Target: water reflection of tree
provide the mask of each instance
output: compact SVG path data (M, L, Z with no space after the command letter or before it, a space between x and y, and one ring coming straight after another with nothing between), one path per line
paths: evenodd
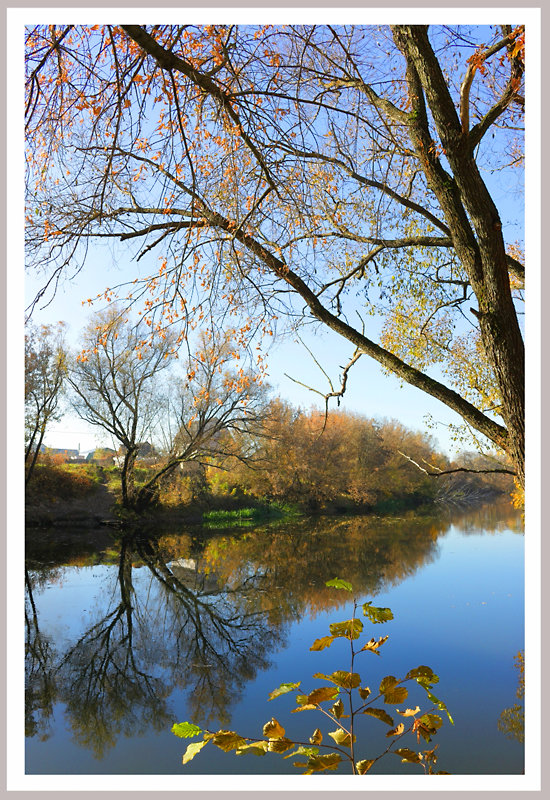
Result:
M437 540L449 528L449 520L423 519L413 515L389 521L366 518L308 520L231 535L218 535L193 542L189 534L149 537L125 536L119 540L115 592L110 599L104 591L101 605L83 634L60 655L39 629L39 613L29 577L27 625L28 735L37 735L39 712L46 722L55 701L63 702L75 739L100 757L123 735L135 736L149 729L167 729L173 720L167 699L178 688L187 695L188 715L201 725L213 720L222 727L229 722L230 710L248 681L270 665L270 655L283 645L287 625L309 613L313 615L347 601L343 594L326 590L325 581L337 575L347 578L364 597L373 597L387 586L401 581L437 556Z
M488 533L499 533L505 530L509 530L519 534L524 533L524 526L521 514L505 499L498 499L493 503L471 508L455 509L447 509L445 513L449 522L463 534L472 534L477 535L481 531Z
M229 720L228 708L238 697L244 685L255 677L257 671L270 667L269 653L282 643L283 625L269 625L257 601L258 590L248 581L229 587L222 587L200 575L198 580L191 572L166 563L162 547L157 543L141 541L139 545L139 553L143 561L158 581L159 591L155 601L157 608L148 608L154 617L162 618L162 661L170 670L174 687L184 688L189 694L190 712L194 719L203 723L213 718L224 724Z
M30 572L25 568L25 584L26 588L25 607L25 629L26 633L25 650L25 736L39 736L43 739L48 738L49 734L48 730L56 695L55 664L56 654L52 643L49 638L42 633L39 623L39 618L33 592L33 582Z
M437 551L437 536L427 528L426 522L412 518L386 523L374 518L320 519L313 523L309 520L293 524L292 528L283 525L279 530L266 529L235 536L215 536L207 542L202 555L204 571L214 572L227 587L242 584L246 579L258 585L260 606L267 619L275 624L282 619L293 619L306 613L315 614L346 601L345 597L326 590L325 581L337 575L347 578L361 595L373 597L390 584L399 582L433 559Z
M36 735L37 727L32 714L39 707L45 720L51 714L54 702L63 702L74 739L100 759L121 735L138 735L148 729L165 730L173 720L166 700L174 689L180 687L190 694L190 704L195 717L204 720L213 716L221 723L228 720L228 708L239 695L244 684L255 677L257 670L269 667L269 653L282 643L282 626L268 626L250 594L251 586L234 587L232 591L198 586L192 589L166 563L165 554L153 543L134 537L121 539L115 598L63 655L54 659L50 643L40 632L30 578L27 584L28 610L27 618L28 736ZM148 589L144 589L143 570L152 578ZM135 586L136 560L141 565L140 580Z
M507 738L516 740L523 744L524 742L524 702L523 702L525 690L524 655L524 651L519 651L515 657L515 666L518 670L518 687L516 692L516 696L521 702L515 703L512 707L505 709L501 714L498 723L498 728Z
M169 714L166 705L169 687L154 674L150 664L141 657L144 642L147 638L147 618L139 612L133 584L132 555L131 541L122 538L117 576L118 592L115 605L107 610L67 651L59 664L60 699L64 702L72 731L77 742L93 751L97 758L101 758L107 748L114 745L119 735L138 735L150 727L160 730L168 724Z

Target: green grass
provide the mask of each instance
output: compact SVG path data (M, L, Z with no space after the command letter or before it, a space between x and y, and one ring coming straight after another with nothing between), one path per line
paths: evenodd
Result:
M208 511L203 513L203 524L210 526L220 526L245 525L250 524L267 519L280 519L286 517L300 516L300 512L296 507L288 504L278 503L270 503L265 505L261 505L233 510L216 510Z

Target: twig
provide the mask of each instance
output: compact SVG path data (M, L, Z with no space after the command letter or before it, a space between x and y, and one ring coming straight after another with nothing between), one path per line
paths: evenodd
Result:
M516 476L517 472L504 468L482 469L475 469L463 467L459 467L448 470L441 470L437 467L430 465L433 469L440 470L436 472L428 470L424 468L410 457L399 450L397 452L423 472L428 475L434 477L461 472L484 474L490 474L494 473L507 474Z
M304 346L308 351L319 368L323 373L327 379L331 388L330 392L325 393L306 384L292 377L286 373L284 373L290 380L319 395L325 399L325 413L323 425L320 435L324 433L326 427L328 415L328 405L331 398L336 397L338 406L340 405L340 400L346 391L348 375L349 371L353 365L362 356L364 352L357 347L352 357L348 363L343 369L341 380L340 389L335 390L330 378L306 345L302 342Z

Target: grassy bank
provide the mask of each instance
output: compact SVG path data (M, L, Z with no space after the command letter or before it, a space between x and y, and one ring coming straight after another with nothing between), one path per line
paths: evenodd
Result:
M236 488L217 480L205 481L199 486L194 486L191 478L181 477L162 488L158 502L142 514L124 509L120 502L120 471L117 467L94 464L59 464L46 461L37 465L26 494L27 521L29 525L67 524L78 519L79 523L91 524L114 523L124 525L138 525L153 526L162 521L168 525L195 524L209 528L244 527L272 520L283 520L306 515L374 514L382 516L433 507L434 501L445 502L445 496L439 499L434 492L417 491L395 493L385 492L383 496L373 497L370 504L361 503L335 493L333 498L322 503L304 498L303 502L265 499L242 487ZM135 475L137 488L150 477L150 470L145 467L137 467ZM464 494L462 485L453 487L452 502ZM472 495L471 491L465 494L465 501L479 499Z
M295 505L280 503L261 503L250 507L228 510L219 509L206 511L203 514L203 524L207 527L219 527L242 526L272 519L283 519L302 516L303 512Z

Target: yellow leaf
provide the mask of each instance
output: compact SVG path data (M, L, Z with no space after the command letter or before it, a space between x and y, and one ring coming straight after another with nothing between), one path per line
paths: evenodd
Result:
M268 745L269 752L282 753L294 747L295 742L285 737L280 738L270 738Z
M407 709L403 711L398 711L400 710L396 709L396 713L400 714L401 716L408 717L413 716L418 713L420 712L420 707L418 706L414 709Z
M311 744L316 745L321 743L323 738L322 733L317 727L313 733L309 740Z
M366 774L375 762L375 761L370 759L366 759L360 761L356 763L356 767L359 775L363 775L361 774Z
M308 696L308 703L318 704L324 701L334 699L338 694L338 688L334 686L330 687L326 685L325 687L321 687L311 692Z
M334 640L335 637L331 636L325 636L315 640L313 644L310 648L311 651L319 651L325 648L330 646Z
M327 734L339 745L345 747L351 747L351 737L349 733L343 729L341 728ZM352 740L355 741L355 735Z
M267 737L275 739L284 737L285 733L285 729L281 726L275 718L272 718L269 722L264 725L263 730L263 735Z
M207 741L203 741L201 742L191 743L187 748L182 760L182 763L185 764L192 760L195 756L207 743Z
M403 733L404 729L404 723L399 723L396 727L386 733L387 738L388 737L397 736Z

